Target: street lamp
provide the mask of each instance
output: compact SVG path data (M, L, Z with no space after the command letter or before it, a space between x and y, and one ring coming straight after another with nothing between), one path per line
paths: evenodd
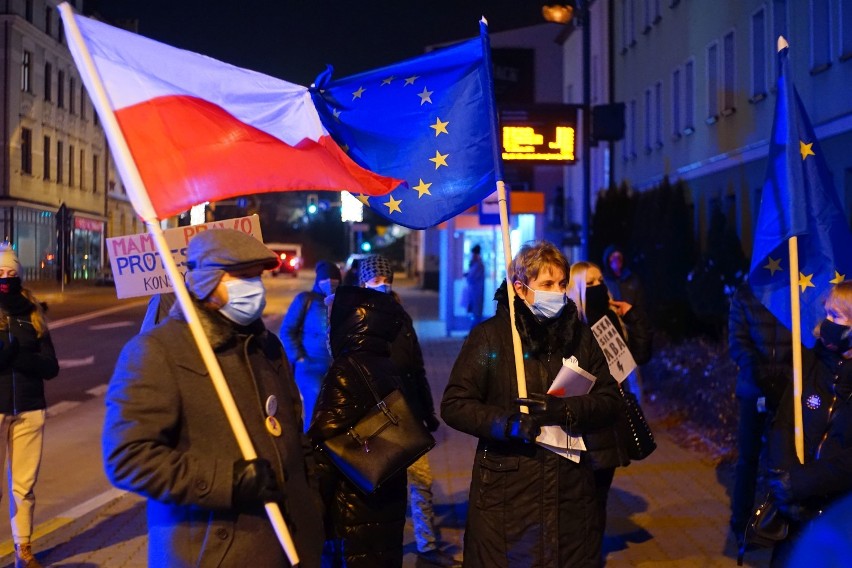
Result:
M583 27L582 44L582 80L583 84L582 111L582 136L581 140L583 189L582 196L581 241L581 254L584 260L589 260L589 255L591 192L591 165L590 161L591 139L591 118L590 39L591 33L588 0L574 0L565 4L542 6L542 13L545 20L565 25L572 21L576 14L576 25Z

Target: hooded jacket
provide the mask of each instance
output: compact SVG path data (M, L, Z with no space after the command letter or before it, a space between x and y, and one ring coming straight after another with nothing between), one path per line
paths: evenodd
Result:
M614 245L611 245L605 249L603 257L603 262L601 267L604 279L610 292L615 300L623 301L628 303L645 311L645 303L644 292L640 279L625 265L622 269L621 276L616 276L609 265L609 257L616 251L621 252L626 262L626 256L621 248Z
M232 502L234 462L243 458L206 368L178 305L159 326L130 340L121 353L107 391L103 451L106 474L115 486L147 496L149 566L241 567L250 564L260 566L289 566L263 506L237 507ZM218 313L198 307L198 313L258 457L269 460L286 497L280 504L303 566L318 567L323 543L319 493L309 485L307 469L312 466L311 450L302 433L300 400L279 340L265 329L260 318L248 327L237 326ZM264 426L272 396L277 403L274 415L281 424L281 435L276 437Z
M441 405L441 413L446 425L479 438L473 466L465 541L465 566L506 568L520 566L573 567L599 567L601 535L595 534L597 517L593 471L584 458L577 464L538 445L506 440L505 427L508 418L520 410L514 401L518 395L507 296L504 284L495 295L498 304L496 316L473 328L454 365ZM610 374L604 357L589 328L579 320L575 305L570 300L558 317L540 322L520 298L515 297L515 318L522 344L528 393L545 393L562 364L562 358L576 357L580 366L598 378L589 394L567 398L573 420L570 433L576 435L612 424L622 404L615 381Z
M309 435L316 445L349 429L377 402L365 380L369 381L380 398L401 387L399 372L390 357L391 343L399 332L405 317L402 307L390 294L352 286L340 286L335 294L330 323L331 329L330 343L334 360L322 382ZM402 545L407 496L406 475L404 470L394 479L383 485L372 496L365 496L323 456L320 460L320 476L331 534L347 568L402 565Z

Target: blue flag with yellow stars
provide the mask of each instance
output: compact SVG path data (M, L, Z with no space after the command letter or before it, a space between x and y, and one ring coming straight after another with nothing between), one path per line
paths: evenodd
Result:
M789 269L788 239L797 235L799 264L798 287L800 299L802 344L812 348L816 341L813 331L825 316L824 302L832 286L852 276L852 236L823 153L789 72L788 49L785 45L779 52L779 73L774 125L771 136L766 179L764 183L754 243L749 279L750 285L761 302L788 328L792 328Z
M496 183L501 177L489 44L486 26L482 23L480 37L376 70L337 80L332 79L332 67L319 76L311 92L323 124L337 142L356 163L378 174L400 180L400 184L389 194L379 197L355 196L393 223L415 229L432 227L468 209L496 190Z

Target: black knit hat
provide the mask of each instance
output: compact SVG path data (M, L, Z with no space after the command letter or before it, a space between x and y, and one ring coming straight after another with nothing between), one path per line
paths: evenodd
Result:
M332 262L324 261L319 261L316 266L315 270L316 274L316 281L318 282L322 280L330 279L339 281L341 278L341 272L338 266Z
M389 284L393 282L393 271L389 261L384 257L380 255L372 255L360 260L359 276L360 284L362 285L374 278L378 276L384 276Z

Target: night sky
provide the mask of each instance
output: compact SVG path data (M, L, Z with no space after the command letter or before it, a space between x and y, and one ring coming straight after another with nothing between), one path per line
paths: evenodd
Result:
M423 53L424 47L478 35L478 19L485 14L492 32L542 23L541 1L531 0L262 0L86 0L87 13L94 9L106 18L138 18L140 34L165 43L303 85L309 85L328 63L334 65L336 78L379 67Z

